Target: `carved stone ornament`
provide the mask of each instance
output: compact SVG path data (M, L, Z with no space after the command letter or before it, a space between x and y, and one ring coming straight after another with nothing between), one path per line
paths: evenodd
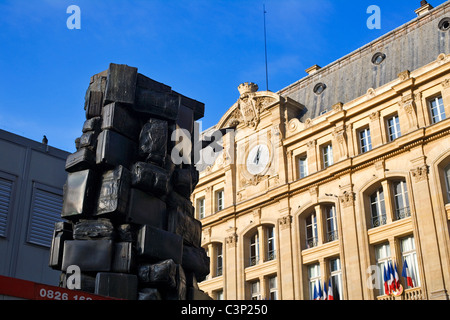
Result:
M236 110L232 113L230 118L228 121L228 126L236 126L241 123L256 129L260 121L260 116L263 111L271 104L275 102L275 98L268 96L258 92L258 85L250 82L246 82L239 85L238 89L240 93L240 97L236 105L237 105Z
M288 215L289 216L285 216L278 219L278 222L280 229L284 230L285 229L290 228L292 221L292 216Z
M333 111L338 112L343 110L343 103L341 102L338 103L333 105L332 108Z
M399 79L402 81L404 81L410 78L410 71L408 70L406 70L398 74Z
M227 236L225 240L227 245L233 246L235 247L237 245L238 237L236 233L231 234L233 235Z
M356 194L353 192L344 192L342 196L339 197L340 201L344 208L346 208L354 205L354 203L356 199Z
M427 179L429 171L429 167L426 165L422 165L411 170L411 174L415 181L416 182L418 182Z

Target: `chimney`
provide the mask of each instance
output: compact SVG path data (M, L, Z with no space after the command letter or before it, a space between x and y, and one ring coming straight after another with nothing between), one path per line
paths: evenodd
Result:
M432 9L433 9L433 5L432 7L426 0L423 0L420 2L421 6L419 9L415 10L415 13L418 15L416 16L421 16L428 12Z
M306 74L307 72L309 76L310 75L316 73L319 69L320 71L321 67L317 65L315 65L305 70Z

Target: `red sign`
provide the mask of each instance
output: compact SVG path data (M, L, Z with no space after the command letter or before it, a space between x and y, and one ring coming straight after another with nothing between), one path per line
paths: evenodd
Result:
M23 280L4 276L0 276L0 295L15 297L31 300L117 300L114 298L101 296L76 290L71 290L59 287L36 283L31 281Z

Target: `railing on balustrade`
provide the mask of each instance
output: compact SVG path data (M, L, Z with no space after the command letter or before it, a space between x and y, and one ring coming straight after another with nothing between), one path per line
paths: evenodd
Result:
M417 287L415 288L405 289L402 295L398 297L396 297L391 295L387 295L377 296L376 299L379 300L426 300L421 287Z

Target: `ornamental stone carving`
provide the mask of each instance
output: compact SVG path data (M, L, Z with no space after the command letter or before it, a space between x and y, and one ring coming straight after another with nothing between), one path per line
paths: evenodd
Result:
M226 237L225 240L226 244L232 247L236 247L238 239L238 235L235 233L234 233L231 235Z
M411 174L415 182L419 182L424 180L427 179L429 171L429 167L426 165L421 165L423 166L419 166L411 170Z
M349 192L345 191L342 196L339 197L341 203L344 208L346 208L354 205L356 198L356 194L353 192Z
M285 216L278 219L278 223L281 230L287 229L290 228L292 221L292 216L288 215L290 216Z

